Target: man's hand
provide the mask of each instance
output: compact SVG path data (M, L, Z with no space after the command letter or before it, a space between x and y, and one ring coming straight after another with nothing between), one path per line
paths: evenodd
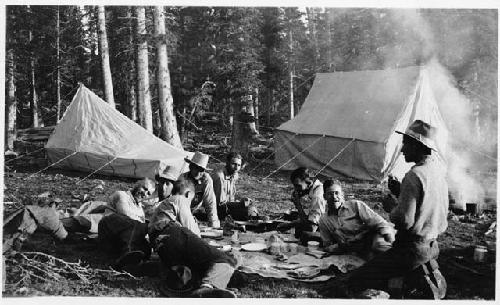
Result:
M388 187L391 192L394 196L399 197L400 191L400 186L401 184L397 178L391 175L389 175L388 180Z
M324 248L325 251L331 253L336 254L341 253L341 250L338 243L334 244L328 246Z

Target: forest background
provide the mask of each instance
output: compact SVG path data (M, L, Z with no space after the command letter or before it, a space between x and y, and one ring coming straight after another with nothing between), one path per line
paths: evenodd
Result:
M457 88L469 99L473 110L469 115L474 122L479 142L490 142L493 135L496 139L497 111L498 13L496 9L417 9L282 7L212 7L46 6L6 6L6 147L11 149L16 129L55 125L69 104L80 82L114 105L121 112L165 140L177 145L162 127L162 121L168 120L180 130L181 139L185 139L185 129L193 128L204 114L217 114L222 121L229 124L236 110L240 111L242 101L251 97L258 129L275 128L298 112L312 85L315 73L383 69L425 64L435 57L449 72ZM170 97L162 97L160 70L166 70ZM168 52L168 67L160 67L158 50L164 44ZM162 109L162 99L170 103L170 118ZM158 30L158 17L160 13L165 25L165 34ZM496 142L485 146L484 152L496 152ZM105 54L109 63L106 71Z

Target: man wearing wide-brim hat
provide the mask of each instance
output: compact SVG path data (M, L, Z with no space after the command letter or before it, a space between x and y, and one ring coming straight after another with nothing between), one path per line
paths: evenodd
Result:
M396 132L403 135L403 145L401 150L406 162L416 163L406 174L400 185L393 180L391 189L398 198L397 205L390 213L390 218L398 231L392 248L376 257L354 272L348 281L349 286L355 290L370 288L385 290L395 294L400 292L389 288L400 288L401 279L418 268L428 275L427 281L428 285L420 287L423 294L418 297L439 299L444 297L446 290L446 283L438 268L436 260L439 252L436 238L447 229L448 195L448 188L444 170L437 157L437 147L435 140L436 129L421 120L416 120L409 126L405 132Z
M158 171L160 172L154 176L157 183L157 187L158 197L159 201L163 201L170 196L172 191L174 182L177 181L181 173L181 169L176 167L172 165L168 165Z
M198 219L207 221L209 227L220 227L220 222L217 213L217 205L213 185L213 181L207 171L212 170L208 168L209 156L200 152L195 152L191 158L185 158L185 160L189 165L189 171L183 174L179 179L189 179L195 184L195 196L191 204L191 208L192 212Z

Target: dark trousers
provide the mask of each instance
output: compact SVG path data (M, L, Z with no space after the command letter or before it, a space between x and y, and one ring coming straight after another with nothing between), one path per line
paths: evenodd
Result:
M349 288L355 291L359 291L370 288L375 289L386 290L388 280L395 277L405 276L421 265L433 259L437 259L439 252L438 244L436 240L407 240L409 239L399 240L397 236L392 248L376 256L370 261L353 272L348 278L348 283Z
M229 214L234 220L245 221L249 219L249 207L245 206L245 202L227 202L229 203L224 203L217 206L219 219L224 220Z
M103 217L98 226L98 232L99 240L104 247L109 251L121 255L128 252L138 250L144 252L146 259L151 255L151 248L148 241L145 238L148 232L147 224L132 219L124 215L114 213Z

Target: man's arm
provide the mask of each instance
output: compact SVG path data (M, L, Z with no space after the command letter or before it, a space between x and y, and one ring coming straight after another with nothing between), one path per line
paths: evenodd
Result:
M384 219L367 205L364 202L355 200L355 204L360 218L368 227L384 236L388 241L394 241L394 231L392 225Z
M305 223L307 223L308 222L307 215L306 215L303 207L301 202L301 198L302 196L295 191L292 193L292 197L291 200L298 211L298 214L300 222Z
M401 184L401 190L400 195L398 201L398 206L394 208L390 215L390 219L395 225L397 230L401 229L406 230L410 228L414 225L417 203L421 200L420 193L422 189L422 185L418 177L414 173L410 171L405 176Z
M177 202L176 201L178 208L178 214L177 218L180 223L182 226L187 228L192 232L199 237L201 236L200 231L198 225L191 212L190 207L190 202L186 199L186 201L182 198L176 200Z
M204 191L203 195L202 200L203 205L208 218L209 226L214 227L220 227L220 222L218 218L217 212L216 199L213 186L213 182L210 176L206 173L206 178Z
M325 225L322 221L319 221L318 227L319 227L320 236L322 241L323 247L326 248L334 244L335 244L335 242L332 237L330 233Z
M220 171L217 171L213 176L213 187L217 205L220 205L221 201L222 187L223 172L222 174Z
M176 221L176 217L177 211L176 213L174 206L170 202L162 201L155 210L153 216L149 225L149 234L152 235L159 234L168 223L172 221Z
M309 211L308 219L313 225L318 226L320 218L325 212L325 207L326 203L324 199L325 198L318 197L316 196L312 198L311 207Z

